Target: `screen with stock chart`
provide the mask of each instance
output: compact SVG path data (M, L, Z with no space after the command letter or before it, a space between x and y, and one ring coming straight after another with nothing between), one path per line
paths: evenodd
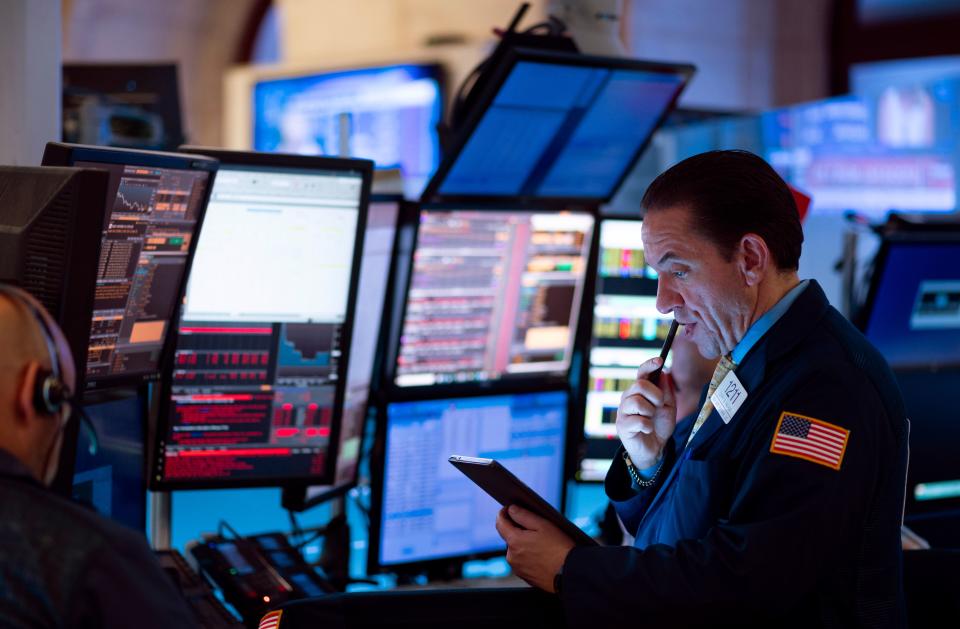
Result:
M87 365L87 379L142 374L156 371L177 299L210 174L203 171L116 164L77 162L76 166L110 170L112 198L104 230L98 269Z

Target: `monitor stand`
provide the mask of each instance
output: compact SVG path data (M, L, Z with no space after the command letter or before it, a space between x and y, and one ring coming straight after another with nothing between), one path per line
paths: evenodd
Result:
M169 550L171 546L172 498L170 492L151 492L150 497L151 502L150 519L150 540L153 550Z

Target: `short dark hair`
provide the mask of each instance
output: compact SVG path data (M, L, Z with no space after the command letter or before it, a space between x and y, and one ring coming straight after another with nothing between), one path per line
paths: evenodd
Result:
M773 168L757 155L743 150L718 150L700 154L681 161L658 176L647 189L641 203L645 213L671 207L684 206L691 212L693 229L716 245L729 261L742 236L754 232L765 241L779 270L794 270L798 268L803 239L803 232L797 207L790 189Z

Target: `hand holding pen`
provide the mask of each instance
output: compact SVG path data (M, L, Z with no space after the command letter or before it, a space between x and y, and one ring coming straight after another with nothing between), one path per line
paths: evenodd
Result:
M640 470L653 466L661 459L663 449L673 434L677 420L673 381L669 373L663 373L663 367L678 328L678 323L673 321L662 349L660 355L645 362L639 368L636 381L623 393L616 420L617 432L634 466Z

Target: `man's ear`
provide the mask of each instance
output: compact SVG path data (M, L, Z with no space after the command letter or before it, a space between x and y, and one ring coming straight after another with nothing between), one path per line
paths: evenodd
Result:
M40 366L38 362L34 361L30 361L22 369L21 376L18 381L15 398L15 414L17 421L27 422L37 415L33 402L36 380L39 374Z
M763 278L772 260L771 252L762 237L753 233L747 233L741 239L739 246L741 273L747 286L756 286Z

